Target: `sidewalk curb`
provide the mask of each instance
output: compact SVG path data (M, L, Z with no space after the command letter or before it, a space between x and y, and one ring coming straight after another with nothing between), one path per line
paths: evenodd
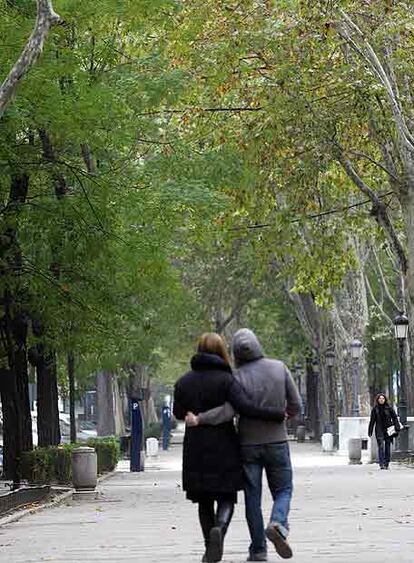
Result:
M7 525L18 521L24 517L28 515L32 514L48 509L52 508L62 503L72 497L73 489L71 489L59 495L54 499L52 501L29 508L25 508L19 509L14 513L0 517L0 528ZM112 471L101 475L98 479L98 486L103 482L110 478L116 474L116 469Z

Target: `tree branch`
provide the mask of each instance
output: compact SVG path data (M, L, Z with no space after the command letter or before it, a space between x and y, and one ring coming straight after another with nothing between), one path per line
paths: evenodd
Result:
M383 270L377 253L374 247L372 249L372 254L374 258L375 262L376 269L379 275L380 280L386 296L390 303L397 312L400 308L391 294L388 284L385 278Z
M379 162L377 161L369 155L363 152L349 149L348 152L358 157L364 158L382 170L388 175L390 176L390 178L399 184L400 182L399 178L394 174L395 173Z
M394 89L390 78L372 46L367 39L365 35L350 17L350 16L340 9L343 20L342 25L342 29L338 29L338 33L368 64L370 68L377 77L386 91L392 113L402 140L406 148L413 153L414 150L414 139L406 123L405 117L398 97L398 93ZM357 35L365 49L361 49L352 38L352 32Z
M398 259L400 270L406 276L408 268L406 252L402 244L399 239L394 227L388 215L387 209L385 204L371 188L363 181L350 162L341 152L338 159L348 176L359 189L371 199L373 205L371 213L376 219L378 223L382 228L390 244Z
M81 151L82 155L85 165L87 171L89 175L93 175L96 174L96 169L95 164L92 153L90 147L87 143L82 143L81 146Z
M387 314L384 310L383 306L378 301L375 296L368 278L368 276L365 276L365 283L368 290L368 292L374 304L381 315L388 325L392 326L393 325L393 321L392 320Z
M35 24L32 33L25 46L20 56L10 71L0 88L0 118L2 117L6 109L20 82L34 64L41 52L51 26L59 21L60 18L53 9L51 0L36 0L37 6L37 15Z

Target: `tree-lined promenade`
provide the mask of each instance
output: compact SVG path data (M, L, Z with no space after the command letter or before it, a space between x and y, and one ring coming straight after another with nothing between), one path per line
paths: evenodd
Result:
M197 528L195 506L186 501L180 486L181 447L175 446L168 452L163 453L156 462L149 461L146 473L135 474L120 471L100 485L101 496L93 503L66 502L58 506L25 517L19 521L0 528L3 557L14 563L26 563L44 560L67 562L81 561L88 563L92 561L154 563L171 561L172 554L179 563L200 561L204 548L201 533ZM321 455L318 448L309 444L292 445L292 456L295 472L295 491L291 515L291 542L294 553L291 562L312 563L316 560L326 563L376 563L383 555L386 548L387 557L405 563L412 562L412 496L411 492L412 470L394 465L389 472L378 471L373 465L348 466L345 458ZM241 563L246 560L248 544L248 531L244 515L243 495L239 495L239 502L227 537L223 562ZM265 515L270 509L271 497L266 493L263 504ZM269 562L281 560L269 546Z
M230 337L240 326L252 326L260 335L266 351L293 366L306 403L305 419L316 440L328 422L357 410L365 415L377 391L387 391L395 402L413 404L413 329L403 350L403 376L393 333L393 318L401 310L414 328L414 201L412 108L413 56L413 16L407 2L336 3L291 1L283 3L248 0L241 2L155 0L89 0L0 0L0 118L1 260L0 265L1 343L0 385L6 476L19 483L21 454L33 448L29 382L37 385L37 431L40 446L60 444L58 397L74 399L93 386L99 392L103 427L118 410L119 388L129 397L139 389L150 421L152 379L169 386L186 368L196 337L208 328ZM351 343L355 338L363 343L357 380L352 370ZM124 421L112 421L101 433L119 433ZM336 365L328 366L331 351Z

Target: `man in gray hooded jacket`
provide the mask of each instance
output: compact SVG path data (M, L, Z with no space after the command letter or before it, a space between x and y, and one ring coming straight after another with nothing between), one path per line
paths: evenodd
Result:
M292 558L292 551L287 541L288 529L288 517L293 488L292 481L292 470L285 422L264 421L239 416L239 431L243 464L246 516L251 538L248 561L267 561L266 536L274 545L278 554L283 558ZM250 329L241 329L235 333L232 344L233 353L237 369L235 375L251 397L259 406L277 406L285 409L288 418L300 413L301 401L297 388L289 371L283 362L265 357L263 350L255 334ZM196 416L189 414L187 420L188 424L219 424L233 417L235 413L230 404L226 404ZM274 499L269 524L265 530L261 506L263 468L266 472L269 488Z

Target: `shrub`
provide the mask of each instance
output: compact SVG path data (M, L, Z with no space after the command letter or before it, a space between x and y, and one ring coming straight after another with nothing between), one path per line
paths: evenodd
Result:
M153 437L159 439L161 435L161 423L159 422L155 422L147 425L144 429L144 441L145 439Z
M72 475L71 458L72 450L81 444L66 444L60 446L40 447L36 448L32 451L24 452L21 459L21 468L22 478L34 484L48 484L52 483L63 484L69 484L72 480ZM88 441L87 445L94 448L97 454L98 473L111 471L115 468L120 456L118 439L114 438L96 438Z
M97 454L98 472L99 474L114 470L120 458L120 451L119 440L114 437L105 437L103 438L92 438L87 441L88 446L95 448Z
M47 484L54 482L61 484L66 484L71 482L71 447L65 446L49 446L51 447L36 448L32 451L24 452L21 459L21 471L23 479L27 479L30 483L43 484Z

